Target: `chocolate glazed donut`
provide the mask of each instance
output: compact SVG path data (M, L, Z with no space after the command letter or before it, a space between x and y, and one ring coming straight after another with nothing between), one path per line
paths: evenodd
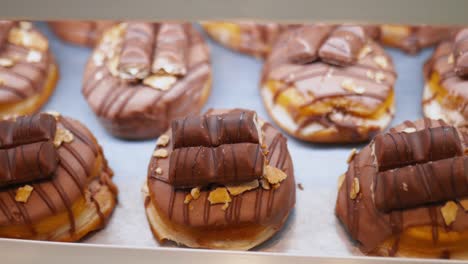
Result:
M19 117L14 120L0 121L0 237L56 241L77 241L90 232L104 227L116 204L117 190L111 180L113 173L103 155L102 150L89 130L77 121L64 117L57 113L35 115L30 117Z
M466 175L468 174L468 158L465 153L468 136L466 129L453 127L441 120L422 119L414 122L407 121L386 133L378 135L374 141L350 158L349 167L346 173L340 177L336 207L336 214L352 238L357 241L360 249L364 254L387 256L468 259L468 251L468 188Z
M48 99L54 90L58 77L58 68L49 48L49 43L46 37L35 28L30 22L20 21L0 21L0 117L5 117L35 113Z
M360 142L368 140L388 125L393 117L394 109L393 88L396 76L391 59L379 45L368 37L371 27L348 25L337 26L316 24L317 25L307 25L287 31L281 35L264 66L261 84L261 92L264 103L269 113L278 125L293 136L306 141L324 143L339 143Z
M52 21L48 23L52 30L58 37L64 41L77 45L90 47L94 47L100 38L103 32L108 28L118 23L114 21Z
M84 76L83 95L106 129L115 136L127 139L144 139L157 137L167 129L172 119L184 116L190 113L197 113L206 101L211 87L211 70L208 47L200 35L189 23L149 23L129 22L116 25L105 32L101 40L96 46L86 68Z
M443 41L448 40L458 31L459 27L430 26L426 25L415 26L406 25L380 25L380 42L384 45L400 49L409 54L415 54L421 51L422 49L436 45Z
M248 250L267 240L282 228L295 204L295 184L292 161L287 149L286 138L269 124L257 119L256 114L252 111L241 109L232 110L211 110L201 117L190 117L173 121L172 129L168 131L158 139L154 153L149 165L147 182L144 188L146 214L153 233L160 242L169 240L189 247Z
M458 32L452 40L441 43L435 50L432 56L426 63L424 67L425 86L422 103L425 117L437 119L442 119L449 124L457 126L465 126L468 119L468 92L467 94L468 82L468 28L464 28Z

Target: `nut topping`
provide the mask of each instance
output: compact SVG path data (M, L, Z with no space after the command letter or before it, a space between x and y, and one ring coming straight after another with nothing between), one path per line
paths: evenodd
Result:
M452 201L448 201L440 210L443 217L444 221L447 226L450 226L455 220L457 215L458 209L458 207L456 203Z
M29 185L25 185L25 186L18 188L15 197L15 201L25 203L27 202L34 188L33 187Z

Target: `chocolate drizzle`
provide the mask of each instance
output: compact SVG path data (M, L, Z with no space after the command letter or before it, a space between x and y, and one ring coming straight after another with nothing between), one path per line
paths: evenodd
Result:
M460 31L457 35L455 39L454 48L454 60L455 65L454 70L457 75L462 78L464 78L468 77L468 29L465 29Z

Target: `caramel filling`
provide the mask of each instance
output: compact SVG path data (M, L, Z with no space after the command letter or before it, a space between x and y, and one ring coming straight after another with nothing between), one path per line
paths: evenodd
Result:
M273 95L279 93L279 94L275 99L274 103L281 106L286 109L292 109L295 114L296 120L300 120L312 116L319 116L331 113L337 109L344 111L348 114L366 119L377 120L384 116L394 104L394 92L392 90L386 100L376 109L372 109L372 110L365 106L356 102L352 101L345 97L338 97L321 100L313 103L308 103L313 99L312 94L310 99L303 96L300 91L293 86L291 86L284 90L280 91L284 85L282 82L274 80L269 80L266 85Z
M26 115L31 114L37 111L48 99L54 90L56 83L58 79L58 70L55 64L51 63L49 67L47 78L45 81L43 89L41 93L30 97L22 101L14 103L0 105L0 116L19 115Z
M56 214L54 214L30 225L25 224L8 226L0 226L0 237L21 238L27 238L44 237L55 232L60 228L68 226L71 222L76 220L89 206L95 206L82 196L73 202L70 208L74 219L71 219L67 210L62 211ZM87 180L88 181L85 187L86 193L88 184L100 176L102 172L104 163L102 155L99 155L96 159L91 175ZM31 233L34 229L35 234Z
M440 80L440 76L437 72L433 72L427 82L427 85L433 95L433 97L426 100L430 101L435 100L442 106L452 110L458 110L466 104L466 100L460 96L455 95L450 93L441 85Z
M401 42L411 34L411 30L410 27L398 25L382 25L381 28L381 40L384 44L392 46L396 46L400 45Z

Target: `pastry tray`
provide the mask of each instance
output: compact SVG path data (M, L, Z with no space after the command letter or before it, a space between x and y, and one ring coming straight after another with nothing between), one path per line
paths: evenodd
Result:
M105 228L88 236L80 243L62 243L5 239L0 239L0 256L9 263L29 263L37 259L42 263L126 263L131 260L140 263L170 262L185 263L241 263L255 261L266 263L284 263L288 261L299 263L428 263L429 260L364 257L353 245L334 213L338 177L347 170L347 159L352 148L360 148L364 145L317 145L301 142L288 136L288 146L293 159L296 181L303 188L297 188L297 203L284 228L269 241L249 252L186 249L170 244L160 245L153 237L146 218L141 190L147 174L147 168L156 140L140 141L123 141L110 136L100 124L81 94L81 87L83 70L91 50L62 42L53 35L45 23L38 23L39 27L50 39L50 45L59 65L61 77L55 92L43 110L55 110L79 120L89 127L103 147L106 157L115 173L114 180L119 188L119 203ZM214 75L212 92L204 109L241 107L255 110L261 117L271 121L262 103L258 87L262 61L233 52L209 40ZM409 56L397 50L388 49L394 60L398 74L396 86L396 114L392 126L408 119L422 118L421 101L423 85L422 67L432 50L426 50L415 56ZM443 260L430 260L435 263L443 263Z

